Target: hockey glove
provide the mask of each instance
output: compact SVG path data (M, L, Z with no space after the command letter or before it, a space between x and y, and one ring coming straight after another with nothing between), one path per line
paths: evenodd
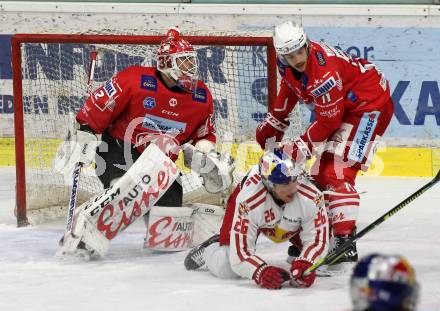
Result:
M268 266L265 264L258 268L255 272L253 276L254 281L260 286L264 288L271 289L281 289L282 283L290 279L289 274L287 271L279 267L273 266Z
M73 118L72 124L69 127L68 135L65 141L60 146L53 161L53 170L62 174L69 179L71 179L72 173L77 162L81 162L85 168L94 162L96 149L99 144L97 136L87 129L76 129L77 123Z
M292 286L297 287L309 287L314 283L316 276L316 272L314 271L310 274L306 276L304 275L303 275L305 270L312 266L312 263L306 260L301 259L297 259L292 262L291 269L291 277L292 277L290 282Z
M300 137L299 137L294 140L285 144L280 148L283 152L284 153L290 156L295 162L299 163L303 163L312 156L311 151L307 143Z
M274 142L281 142L284 134L290 123L279 120L269 112L266 117L258 126L256 130L256 140L263 150L269 149L273 146L266 146L268 143L268 139L272 138L274 146Z
M91 133L87 131L77 130L77 146L79 153L79 162L83 163L86 167L93 163L95 159L96 149L98 145L98 140L95 134Z

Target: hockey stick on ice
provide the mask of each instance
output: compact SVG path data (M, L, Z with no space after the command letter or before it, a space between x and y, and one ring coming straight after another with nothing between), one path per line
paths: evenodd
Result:
M344 255L351 247L353 242L355 242L396 213L417 198L440 181L440 169L435 177L429 182L383 215L377 219L372 223L359 232L334 251L318 261L303 273L307 275L314 271L321 266L325 264L330 264L334 262Z
M77 198L80 178L81 170L84 164L78 161L75 165L73 172L73 179L67 215L66 228L66 234L72 230L73 220L73 216L77 203ZM92 51L89 58L91 58L89 72L87 86L88 84L88 94L90 95L92 91L92 85L95 66L97 57L97 51Z

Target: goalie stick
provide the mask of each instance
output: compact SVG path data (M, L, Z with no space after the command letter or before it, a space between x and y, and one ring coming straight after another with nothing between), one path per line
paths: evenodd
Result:
M65 235L72 230L74 210L75 210L77 203L77 198L80 178L81 170L83 166L83 163L77 162L74 168L72 177L73 179L70 197L69 200L69 205L67 213L66 228ZM90 54L90 59L91 57L88 79L87 86L88 84L88 93L91 94L92 90L92 85L95 66L97 58L97 52L93 50ZM70 135L74 132L69 132Z
M377 219L358 233L348 240L336 250L318 261L304 272L305 275L308 275L317 269L321 266L325 264L331 264L336 261L346 253L351 247L353 242L355 242L379 225L420 196L440 181L440 169L436 175L433 179L411 195L397 205Z

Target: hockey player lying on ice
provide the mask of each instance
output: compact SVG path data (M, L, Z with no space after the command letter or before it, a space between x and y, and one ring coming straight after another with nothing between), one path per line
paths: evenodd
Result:
M302 172L301 167L289 158L279 152L267 152L262 157L259 164L253 167L231 195L227 203L227 209L219 235L214 236L189 252L185 260L185 265L188 270L194 270L206 267L214 275L221 278L233 278L240 277L254 280L261 287L271 289L279 289L286 280L296 287L308 287L312 285L316 276L315 271L308 275L302 273L314 263L327 254L329 226L322 193L312 184ZM276 242L280 242L290 239L296 240L299 248L297 253L290 266L290 272L283 268L272 265L256 255L256 242L260 232Z
M322 191L333 191L325 194L325 199L328 204L330 222L334 238L330 247L333 250L355 234L360 199L355 187L355 179L359 170L367 170L375 152L375 144L384 133L393 115L393 106L387 81L375 65L364 59L355 58L334 47L309 40L301 27L291 22L285 22L275 27L274 36L274 44L278 58L278 67L282 78L280 90L276 102L270 106L267 117L257 128L256 140L264 150L268 137L280 142L288 125L288 116L298 102L305 104L307 108L314 111L316 120L308 127L304 134L284 145L284 151L294 159L300 162L311 156L312 150L325 144L325 150L318 158L311 170L311 174ZM358 257L355 244L352 249L335 264L328 267L328 271L346 271L352 268Z
M206 190L210 192L219 192L229 187L232 181L232 165L229 158L221 158L215 151L216 136L214 126L211 120L213 116L213 102L211 93L204 83L197 79L197 55L191 44L184 39L177 28L173 27L168 31L157 52L157 68L137 66L131 66L121 71L92 93L76 117L79 127L75 135L78 152L63 161L68 164L63 168L68 171L79 161L86 167L95 161L97 174L104 187L108 189L104 195L107 199L100 197L84 208L90 212L87 217L96 217L92 223L97 224L97 229L109 239L133 221L128 215L139 217L138 212L134 213L130 205L105 212L105 205L111 201L115 206L119 204L117 196L123 197L122 192L126 191L139 207L140 203L160 206L181 207L183 192L179 174L173 176L176 167L160 154L163 153L174 162L183 148L185 165L203 177ZM146 155L144 160L157 166L147 169L146 164L138 166L138 171L131 173L131 179L135 176L139 177L138 183L130 184L120 180L127 177L127 170L140 159L147 147L152 144L159 147L160 151L155 154ZM162 189L154 188L154 199L146 200L144 195L150 186L156 182ZM165 185L157 180L162 167L172 183ZM110 222L114 226L123 223L120 230L111 229ZM87 248L83 240L78 246L82 248ZM97 134L101 134L101 145L99 146ZM99 198L101 207L95 208ZM141 211L142 216L147 213L149 209ZM69 252L68 248L63 250L64 254ZM132 203L125 200L123 205ZM117 187L109 188L118 182ZM207 169L208 163L213 165Z

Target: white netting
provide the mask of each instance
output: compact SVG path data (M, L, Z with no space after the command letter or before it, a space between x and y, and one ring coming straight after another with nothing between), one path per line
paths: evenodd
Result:
M87 74L90 61L89 56L92 50L98 50L98 60L94 77L94 88L106 81L117 72L130 65L155 66L154 59L157 46L153 45L98 44L24 43L21 48L22 59L26 169L27 209L32 210L55 205L67 205L70 190L64 177L52 171L51 164L55 151L66 135L68 122L67 114L70 110L77 112L82 105L87 95ZM236 159L235 183L246 173L250 165L257 163L261 151L254 141L255 129L267 110L267 59L265 46L234 46L196 46L199 63L199 78L207 84L213 95L219 151L229 151ZM185 170L184 181L184 201L219 204L220 197L207 195L196 176ZM80 201L87 199L90 195L102 191L102 187L92 169L87 169L81 177L80 188ZM292 137L296 135L302 127L299 113L296 109L292 114L291 128L286 136Z

